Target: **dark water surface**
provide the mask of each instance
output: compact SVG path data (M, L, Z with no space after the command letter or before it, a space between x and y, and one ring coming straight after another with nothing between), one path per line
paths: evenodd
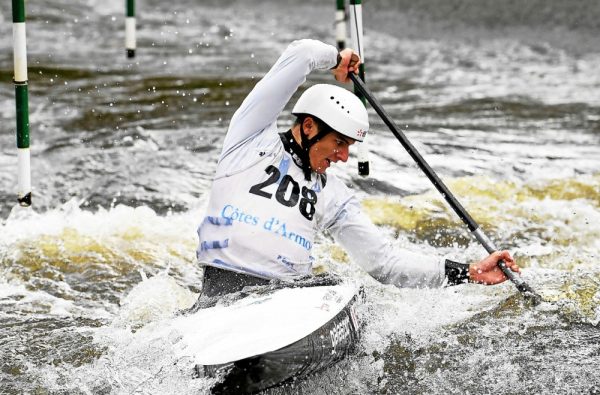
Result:
M205 393L211 382L190 377L190 363L178 357L169 339L155 341L149 333L175 310L189 305L195 299L201 274L194 261L195 229L203 212L224 133L232 113L291 40L308 37L334 43L334 2L254 1L138 1L138 57L125 59L122 1L51 1L27 3L33 209L15 207L17 181L11 27L7 5L0 16L0 169L0 393L104 393ZM319 239L314 252L320 267L365 285L368 297L363 311L367 324L359 351L335 367L301 383L271 393L433 393L600 393L600 352L598 326L600 319L600 86L600 4L595 1L576 1L372 0L364 5L367 80L373 93L496 244L511 250L523 268L523 277L550 302L536 307L525 304L511 284L489 287L470 285L434 290L401 290L377 283L353 264L326 236ZM368 179L357 176L354 154L347 165L330 169L356 190L367 212L398 247L474 262L485 255L375 114L371 113L372 133L368 140L372 173ZM309 83L333 81L327 72L311 74ZM289 105L279 122L284 131L291 121Z

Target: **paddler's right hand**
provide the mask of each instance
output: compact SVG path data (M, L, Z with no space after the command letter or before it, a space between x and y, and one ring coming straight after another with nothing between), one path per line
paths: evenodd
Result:
M361 62L359 55L350 48L347 48L338 53L338 63L336 67L332 71L337 81L346 83L350 82L348 75L350 73L357 73Z

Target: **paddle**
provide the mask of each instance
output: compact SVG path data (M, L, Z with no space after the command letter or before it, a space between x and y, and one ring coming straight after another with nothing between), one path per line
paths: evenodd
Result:
M416 149L388 115L380 104L372 95L362 80L352 73L348 75L353 82L356 90L361 92L377 113L413 159L460 218L467 226L474 236L490 254L498 250L493 243L483 232L478 225L441 180ZM499 261L498 265L507 278L511 280L516 286L523 296L532 300L536 303L541 302L541 297L522 279L508 268L504 261Z

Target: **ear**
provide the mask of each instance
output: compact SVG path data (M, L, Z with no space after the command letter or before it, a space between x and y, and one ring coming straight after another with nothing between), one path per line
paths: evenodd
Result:
M314 122L313 118L309 116L307 116L303 121L302 125L303 127L304 133L309 139L318 134L318 128L316 122Z

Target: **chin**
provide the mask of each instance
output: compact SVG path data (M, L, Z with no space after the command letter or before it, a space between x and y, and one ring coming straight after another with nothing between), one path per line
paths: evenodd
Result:
M311 169L318 174L324 174L329 167L329 165L326 161L322 166L312 166L312 163L311 165Z

